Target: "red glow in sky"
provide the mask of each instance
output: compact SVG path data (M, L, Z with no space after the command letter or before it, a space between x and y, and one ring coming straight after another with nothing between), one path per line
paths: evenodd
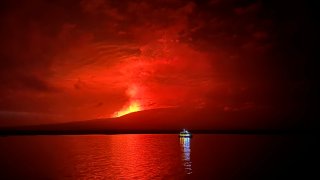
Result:
M32 124L114 117L118 117L133 112L166 107L182 107L197 109L215 109L231 112L252 109L290 109L301 104L305 94L306 89L299 85L306 82L304 57L310 49L306 45L311 44L307 40L296 38L296 33L308 40L312 36L312 32L305 33L306 29L313 29L305 24L308 14L298 9L303 5L292 2L292 14L286 14L281 9L288 9L287 4L273 3L274 8L263 1L246 1L232 0L228 1L212 0L208 1L178 0L167 1L159 0L149 1L145 0L139 1L124 0L120 1L92 0L66 1L58 0L53 2L46 0L16 2L8 0L3 0L1 6L0 77L0 118L4 124L34 123Z

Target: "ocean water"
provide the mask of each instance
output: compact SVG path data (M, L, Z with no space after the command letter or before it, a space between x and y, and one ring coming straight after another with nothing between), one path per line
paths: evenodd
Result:
M81 135L37 136L18 136L0 137L0 179L45 179L49 180L78 179L162 179L280 179L287 179L291 177L314 177L316 170L312 164L318 161L312 162L314 156L312 152L313 138L308 136L294 135L222 135L196 134L191 138L180 138L176 135L170 134L125 134L123 135Z

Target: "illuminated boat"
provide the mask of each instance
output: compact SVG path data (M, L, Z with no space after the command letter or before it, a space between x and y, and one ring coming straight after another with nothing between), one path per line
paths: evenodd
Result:
M184 130L179 133L179 137L187 137L191 138L192 136L192 134L190 132L185 129L182 129Z

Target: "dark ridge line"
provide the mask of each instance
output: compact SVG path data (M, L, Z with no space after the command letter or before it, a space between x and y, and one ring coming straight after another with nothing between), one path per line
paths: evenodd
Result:
M178 134L180 130L16 130L18 131L13 130L9 130L1 131L0 129L0 136L13 136L36 135L100 135L133 134ZM223 134L256 135L298 135L311 134L315 134L316 132L312 130L191 130L191 134Z

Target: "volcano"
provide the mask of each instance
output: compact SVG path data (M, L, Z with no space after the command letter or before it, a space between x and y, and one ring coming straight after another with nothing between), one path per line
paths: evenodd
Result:
M75 121L66 123L52 124L47 125L25 126L5 128L1 130L2 134L102 134L140 133L166 133L179 132L181 129L186 128L193 132L228 133L260 133L299 130L298 125L294 126L285 124L281 124L279 120L284 118L289 119L290 117L279 116L275 117L265 112L249 111L238 111L230 112L208 109L173 108L164 108L160 109L154 109L136 112L115 118L96 119L83 121Z

